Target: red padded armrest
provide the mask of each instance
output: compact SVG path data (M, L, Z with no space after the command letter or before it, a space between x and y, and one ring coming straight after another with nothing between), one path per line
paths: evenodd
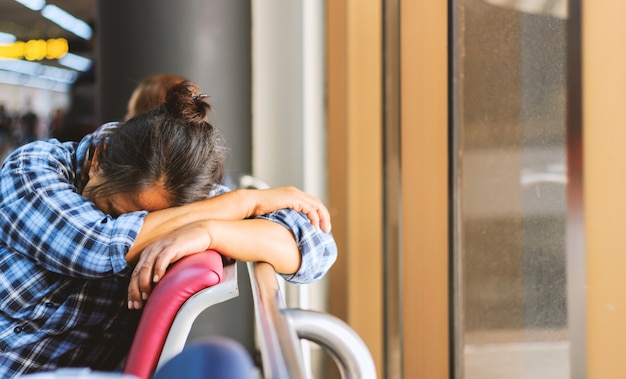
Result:
M123 372L142 378L149 378L155 369L171 325L177 313L186 300L201 290L219 283L223 274L223 265L221 255L212 249L185 257L169 268L166 274L154 288L144 308Z

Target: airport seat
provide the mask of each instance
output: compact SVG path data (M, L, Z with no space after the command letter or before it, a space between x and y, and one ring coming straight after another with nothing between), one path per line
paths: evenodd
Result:
M156 286L145 305L133 342L123 369L123 373L142 379L149 379L159 367L182 351L194 321L201 312L211 306L238 296L237 271L235 263L224 266L221 255L215 251L206 251L185 257L170 267L166 274Z

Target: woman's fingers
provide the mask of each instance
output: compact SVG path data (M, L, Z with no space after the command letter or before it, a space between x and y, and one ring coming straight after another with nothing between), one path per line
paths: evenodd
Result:
M156 259L158 252L152 245L143 251L132 273L129 285L128 298L128 303L129 309L140 309L149 296L153 285L152 281L154 269L154 262Z
M321 201L317 198L311 196L308 200L305 207L301 212L307 216L311 223L317 230L321 230L326 233L329 233L331 230L330 215L328 210Z
M266 214L284 208L289 208L306 215L316 230L321 230L327 233L331 231L330 215L327 209L319 198L302 191L297 188L292 186L275 188L259 191L263 195L260 199L256 215Z
M143 250L132 273L128 289L128 309L141 309L152 291L153 286L162 279L170 265L185 256L206 250L210 245L211 238L204 223L198 222L179 229L171 233L166 237L159 241L153 243Z
M321 229L326 233L330 233L332 228L330 219L330 215L328 209L324 206L322 206L318 211L319 214L320 224Z
M182 257L178 255L178 250L174 247L164 249L164 250L157 256L153 267L151 281L154 284L158 283L165 274L169 266L173 263L177 261Z
M311 223L315 229L319 231L320 229L320 217L319 208L316 208L313 204L311 207L303 211L306 215Z

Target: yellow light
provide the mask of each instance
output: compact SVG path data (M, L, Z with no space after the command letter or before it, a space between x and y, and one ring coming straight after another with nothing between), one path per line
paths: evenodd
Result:
M26 42L24 53L24 58L30 61L38 60L42 60L46 55L46 42L43 40L30 40Z
M64 56L68 53L69 49L68 41L63 38L56 38L58 39L41 40L31 40L24 42L20 41L6 45L0 45L0 58L26 59L30 61L48 59L58 59Z
M68 53L69 49L68 40L61 38L51 39L47 41L47 48L46 59L58 59L64 56Z
M21 59L24 55L24 50L25 42L17 42L7 45L0 45L0 57L17 59Z

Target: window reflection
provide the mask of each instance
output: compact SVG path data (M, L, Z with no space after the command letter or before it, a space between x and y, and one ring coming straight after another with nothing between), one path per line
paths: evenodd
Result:
M456 0L455 5L454 34L454 135L457 154L455 161L455 194L458 201L455 213L456 236L455 259L458 291L456 314L458 375L467 379L512 378L554 379L569 377L566 289L565 230L566 213L565 160L565 46L566 16L565 1Z

